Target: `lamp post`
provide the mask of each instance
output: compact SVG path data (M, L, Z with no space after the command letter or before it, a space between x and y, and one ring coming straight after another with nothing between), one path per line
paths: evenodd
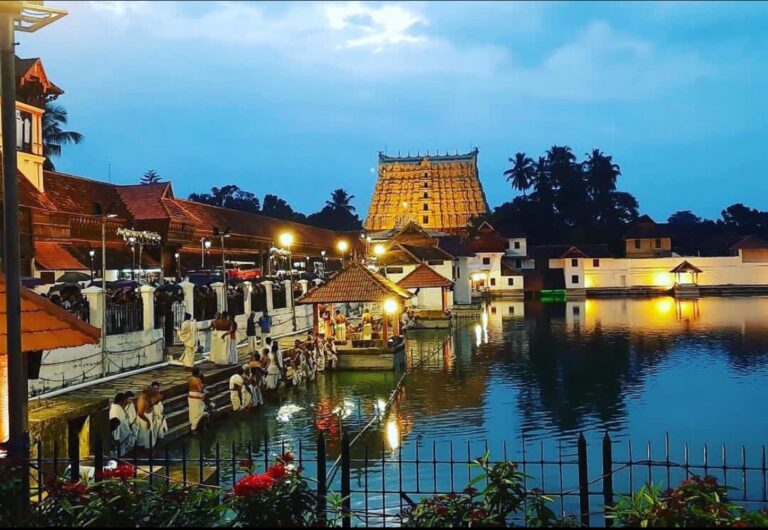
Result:
M135 264L135 245L136 241L135 237L129 237L127 241L131 249L132 254L131 271L131 280L134 280Z
M4 271L6 275L6 320L8 447L8 455L11 461L17 464L17 478L21 485L17 498L11 501L14 519L19 519L29 505L29 474L24 463L28 450L28 382L25 359L22 352L20 239L19 230L19 196L17 171L16 90L15 57L15 31L34 32L66 15L67 11L56 8L44 7L42 2L5 1L0 3L0 85L2 96L0 107L0 117L2 121L3 214Z
M178 280L182 279L181 278L181 265L180 260L181 256L179 252L176 252L174 255L176 262L176 275Z
M91 249L90 251L89 249L89 255L91 263L90 273L91 279L92 282L94 278L94 264L95 250Z
M222 277L224 285L225 292L224 301L224 309L227 310L228 308L228 297L226 296L227 288L227 274L225 262L225 249L224 240L231 236L231 227L226 227L226 229L222 231L217 227L213 226L214 236L220 237L222 254ZM207 247L210 248L210 242L209 240Z
M101 274L102 278L102 302L101 306L102 310L101 338L102 360L102 377L106 377L107 369L106 361L107 353L107 344L106 340L107 332L107 308L106 285L106 226L108 218L115 218L116 214L112 212L112 205L110 205L105 214L101 215L102 226L102 230L101 234L102 238L102 270Z
M291 285L291 291L290 296L293 297L293 268L291 248L294 242L294 236L289 232L282 232L278 238L280 245L286 249L288 254L289 274ZM291 305L292 309L292 321L293 329L295 332L297 328L296 311L296 307L293 301ZM286 291L286 297L288 294Z

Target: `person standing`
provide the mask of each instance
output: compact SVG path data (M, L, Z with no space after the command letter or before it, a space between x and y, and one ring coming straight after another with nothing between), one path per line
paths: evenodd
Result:
M155 440L153 438L153 407L152 400L153 392L151 386L145 386L137 401L136 408L137 412L138 424L137 445L145 449L150 450L153 448Z
M118 455L124 455L134 447L135 443L135 436L129 424L126 412L127 399L124 393L117 393L114 398L109 411L109 417L110 421L115 420L119 421L116 429L112 431L113 436L117 450Z
M230 399L233 411L236 412L245 408L243 404L243 393L244 381L242 373L235 373L230 377L229 382Z
M164 411L163 395L160 390L160 383L156 381L152 383L153 394L152 399L153 407L152 411L153 417L153 434L155 443L156 443L163 439L168 431L167 420Z
M181 361L184 367L191 370L194 366L195 356L197 351L198 343L197 323L196 322L189 313L185 313L184 319L178 331L178 336L184 346L184 353L182 354Z
M125 392L125 410L129 428L132 434L134 443L132 446L135 445L135 441L138 435L138 423L136 406L134 393L130 391Z
M258 341L256 327L256 312L252 311L249 316L246 323L246 334L248 345L248 353L252 353L258 351Z
M362 340L372 340L372 333L373 317L367 307L366 307L362 315L362 322L363 326L362 331Z
M233 314L229 316L230 328L230 332L228 350L228 364L231 365L238 364L239 358L237 348L237 333L238 327Z
M279 384L281 374L281 370L277 362L275 354L271 351L267 348L264 349L268 356L267 367L266 387L269 391L276 390Z
M335 337L336 341L342 342L346 341L347 322L347 318L341 314L340 310L336 310L335 319Z
M262 315L258 320L258 324L260 329L262 343L266 345L267 340L270 339L272 323L272 317L268 314L268 310L266 308Z
M222 312L212 324L212 334L210 360L218 366L228 366L230 358L229 345L231 338L231 325L227 312Z
M192 433L198 432L199 426L209 418L208 414L205 410L207 396L201 373L199 367L194 367L188 381L188 398L189 420Z

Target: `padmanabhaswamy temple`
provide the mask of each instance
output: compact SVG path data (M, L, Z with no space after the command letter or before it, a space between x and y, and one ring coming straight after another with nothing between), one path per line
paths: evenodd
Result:
M479 179L477 163L478 149L465 154L392 157L379 152L378 179L364 227L370 232L388 230L414 222L424 228L459 235L465 234L470 219L488 212L487 201Z

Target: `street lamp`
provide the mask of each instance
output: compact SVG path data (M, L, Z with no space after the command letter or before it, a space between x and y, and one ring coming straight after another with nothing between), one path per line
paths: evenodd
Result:
M127 242L131 248L132 256L131 279L132 280L134 280L135 264L135 250L136 238L132 236L128 238Z
M347 250L348 250L349 246L348 242L345 240L340 240L337 245L338 250L341 252L341 259L342 269L344 266L344 255Z
M201 269L205 269L205 256L206 250L210 248L210 242L206 237L202 237L201 240Z
M174 256L176 260L177 277L180 281L181 277L181 271L180 258L181 256L179 252L175 252Z
M289 232L283 232L278 236L278 241L281 247L287 250L288 262L290 279L293 280L293 270L292 257L291 246L293 245L294 239L293 235Z
M383 244L379 243L374 246L374 255L377 257L381 257L385 252L385 248Z
M93 281L94 277L94 264L95 250L91 249L90 251L89 249L89 255L91 263L91 267L90 271L91 281Z
M15 60L15 30L32 33L66 15L66 9L44 7L42 2L29 2L11 1L0 3L0 80L2 99L0 106L0 120L2 124L3 182L4 260L6 279L6 308L8 407L8 456L19 463L27 453L27 410L28 395L26 370L26 360L22 354L20 241L19 230L19 196L17 172L16 87ZM19 466L22 489L18 504L13 503L20 510L29 503L28 487L29 479L25 466Z
M225 292L226 294L227 282L227 275L225 259L225 247L224 242L225 238L229 238L231 235L231 227L227 226L225 230L221 231L218 227L214 226L213 228L214 236L220 237L221 244L222 258L222 276L223 282L225 286ZM225 294L224 299L224 309L227 310L228 308L228 298ZM207 245L210 249L210 240Z

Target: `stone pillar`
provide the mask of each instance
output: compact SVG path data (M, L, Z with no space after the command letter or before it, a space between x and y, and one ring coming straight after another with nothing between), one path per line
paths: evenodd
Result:
M143 285L138 289L141 296L143 305L143 330L150 330L154 329L154 288L148 285Z
M289 309L293 307L293 288L291 280L284 280L283 282L285 291L286 299L286 308Z
M226 303L226 291L224 283L220 282L215 282L209 286L216 292L217 300L217 312L221 312L225 311Z
M185 311L194 317L194 284L188 281L184 281L179 284L181 286L184 296L184 301Z
M103 324L102 320L104 312L103 305L105 301L101 287L94 286L83 289L81 292L86 298L89 304L89 316L90 324L101 329Z
M252 310L251 301L251 292L252 288L251 283L252 282L246 281L241 284L241 289L243 293L244 298L244 302L243 306L245 315L250 315Z
M301 286L302 292L302 294L306 294L308 291L309 286L308 288L309 281L305 279L300 279L299 282Z
M266 302L266 306L267 310L271 312L274 309L272 288L273 282L268 280L261 283L263 287L264 285L265 290Z

